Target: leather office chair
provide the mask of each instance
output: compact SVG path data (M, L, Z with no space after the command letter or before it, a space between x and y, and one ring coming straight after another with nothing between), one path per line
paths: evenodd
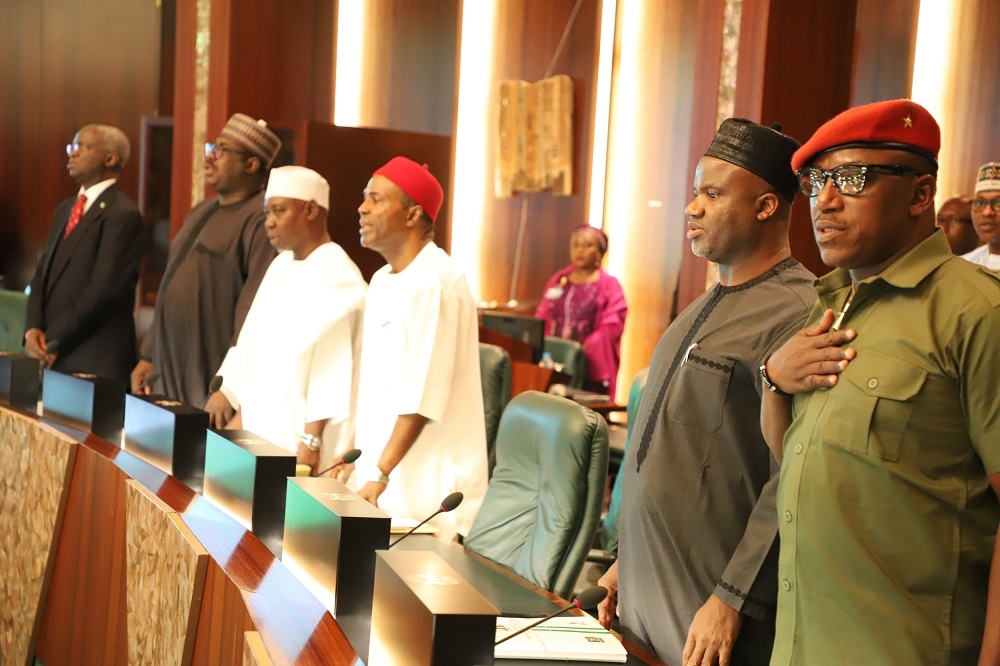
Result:
M550 353L554 362L563 365L563 372L571 377L567 386L574 388L582 388L588 372L586 356L582 344L576 341L547 335L544 340L543 351Z
M592 543L600 516L607 473L608 455L607 424L603 418L591 410L567 399L534 391L528 391L512 398L501 419L497 439L497 464L484 501L465 541L465 546L564 598L569 598Z
M589 561L612 563L616 558L618 543L618 521L621 507L622 487L622 474L618 473L612 488L608 512L601 522L599 536L599 549L588 556ZM625 438L625 449L626 453L630 441L639 403L645 388L649 370L648 367L639 371L634 378L630 388L626 410L628 432Z
M484 343L479 343L479 355L485 416L488 459L488 468L491 476L496 461L495 448L497 433L502 413L511 399L512 367L510 357L506 350L498 346Z
M28 297L23 292L7 290L0 290L0 350L23 354L24 349L22 344L26 321Z

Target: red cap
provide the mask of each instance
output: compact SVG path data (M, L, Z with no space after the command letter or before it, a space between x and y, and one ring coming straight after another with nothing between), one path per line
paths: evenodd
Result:
M420 165L405 157L397 156L375 171L373 175L381 175L391 181L411 198L415 203L419 204L428 215L435 222L443 201L443 191L439 182L430 172L427 164Z
M818 154L836 149L851 148L882 148L908 151L929 159L936 166L940 143L940 130L936 121L924 107L910 100L900 99L869 104L848 109L822 125L805 144L794 153L791 163L792 169L797 170L805 166Z

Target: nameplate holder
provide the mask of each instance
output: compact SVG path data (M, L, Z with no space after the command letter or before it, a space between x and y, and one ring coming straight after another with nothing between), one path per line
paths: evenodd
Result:
M39 361L24 355L4 351L0 351L0 403L25 410L32 414L36 414L39 389Z
M368 665L395 664L402 666L450 666L456 664L493 664L497 609L491 604L436 553L429 551L391 551L377 551L371 634Z
M280 557L286 495L286 479L295 475L296 455L246 430L207 430L206 437L203 495L253 533L267 546L276 557Z
M287 479L287 489L282 560L330 611L361 659L367 663L375 572L375 551L389 547L390 517L335 479L329 478L295 477Z
M126 387L124 383L88 373L65 373L45 368L43 373L42 390L42 416L87 431L120 447L123 427Z
M161 395L127 395L125 399L124 434L124 449L168 474L172 475L197 492L203 492L206 435L209 424L209 415L205 411Z

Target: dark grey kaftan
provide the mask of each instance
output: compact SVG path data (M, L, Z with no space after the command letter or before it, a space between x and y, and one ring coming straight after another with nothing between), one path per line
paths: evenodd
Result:
M619 550L619 607L623 632L656 652L667 663L679 665L689 626L696 612L713 593L742 614L743 625L734 653L734 664L767 664L773 640L776 603L777 525L775 498L778 466L767 447L760 430L761 387L758 369L763 360L802 326L816 298L813 275L792 258L743 285L711 288L681 313L658 342L622 469L624 475Z
M268 241L265 228L264 196L262 192L241 202L218 207L209 217L183 261L173 269L178 254L197 224L218 202L218 197L205 200L190 211L170 247L166 276L174 270L170 280L161 286L157 300L154 322L142 345L140 356L151 361L160 378L154 385L155 391L199 408L205 403L209 383L237 338L258 287L276 253Z

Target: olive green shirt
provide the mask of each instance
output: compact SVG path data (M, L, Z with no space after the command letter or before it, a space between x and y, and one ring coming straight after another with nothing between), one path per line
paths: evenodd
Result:
M938 231L884 271L860 283L842 327L856 330L856 355L833 388L795 396L793 422L787 433L777 501L780 541L777 634L771 664L976 664L983 635L990 567L1000 510L987 476L1000 470L1000 275L951 255L943 233ZM820 301L808 320L815 323L825 309L841 310L852 283L846 270L836 270L816 282Z

